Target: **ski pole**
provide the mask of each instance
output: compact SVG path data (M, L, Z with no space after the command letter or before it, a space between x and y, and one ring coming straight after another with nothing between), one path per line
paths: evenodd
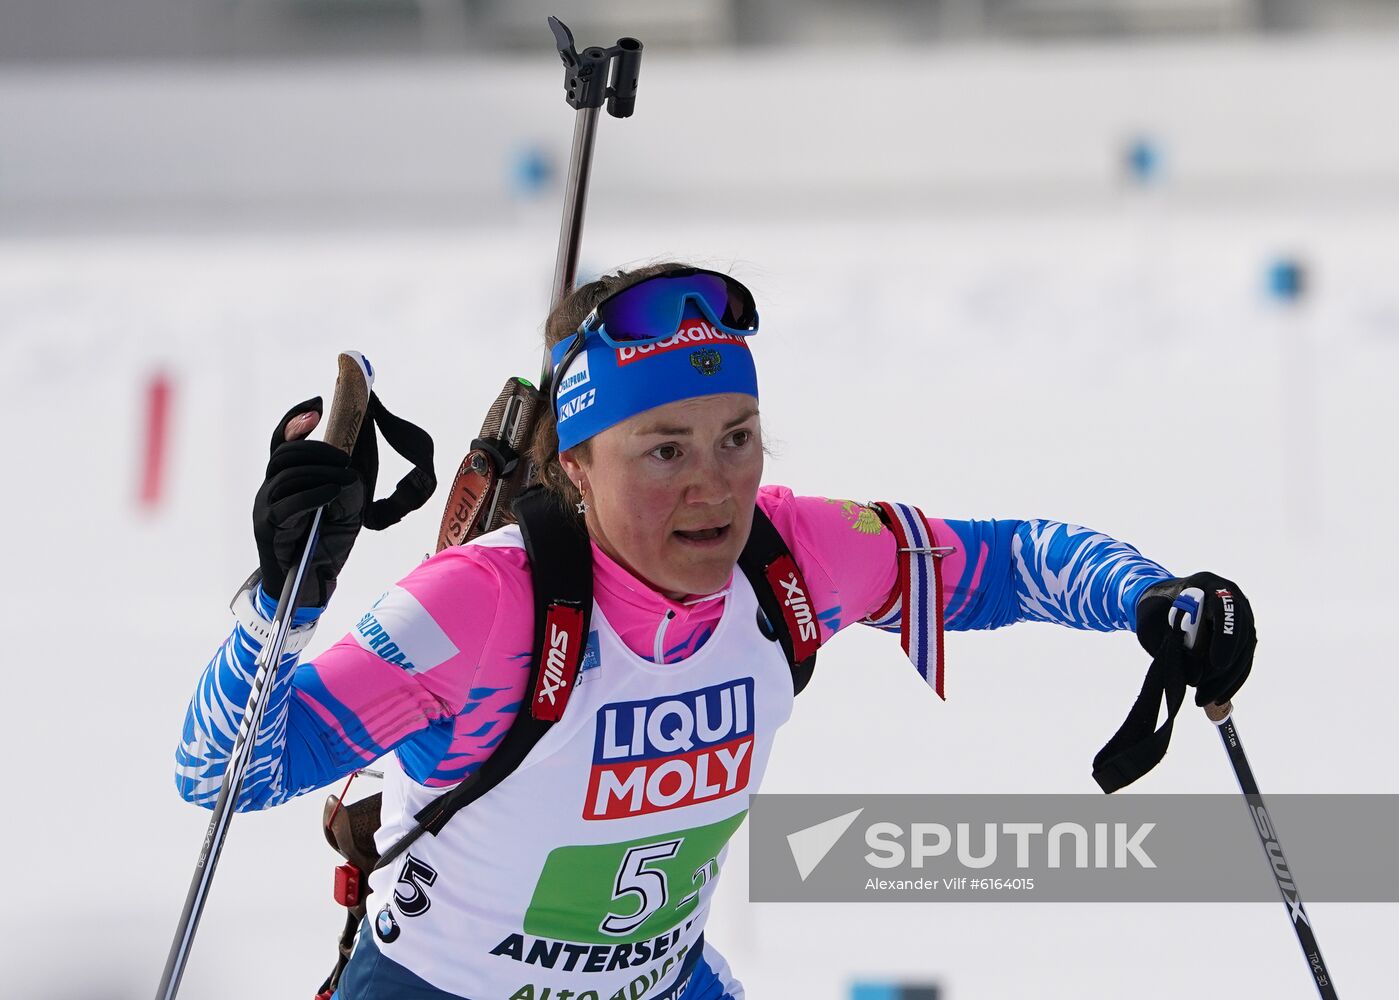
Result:
M247 702L200 851L186 899L157 992L157 1000L172 1000L176 997L250 759L266 705L266 691L272 686L296 611L296 598L316 547L323 508L315 510L308 537L295 572L285 581L271 626L271 638L258 655ZM324 440L347 453L352 452L368 407L374 372L365 358L357 352L344 352L338 356L338 373Z
M1259 791L1232 717L1233 703L1227 702L1222 705L1212 704L1205 706L1204 712L1217 728L1231 763L1280 892L1288 910L1291 923L1308 963L1315 984L1322 1000L1338 1000L1335 985L1322 957L1310 922L1290 868L1282 852L1276 828Z

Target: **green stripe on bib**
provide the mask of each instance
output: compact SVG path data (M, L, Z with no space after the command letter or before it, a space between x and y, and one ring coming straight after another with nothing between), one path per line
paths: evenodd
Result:
M549 853L524 918L524 932L537 936L597 944L631 943L665 933L693 914L701 887L718 874L718 855L745 817L746 810L717 823L615 844L558 847Z

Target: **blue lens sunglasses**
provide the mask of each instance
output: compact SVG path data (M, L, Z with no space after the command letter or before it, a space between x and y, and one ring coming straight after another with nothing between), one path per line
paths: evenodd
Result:
M612 294L599 303L580 324L561 360L553 369L548 389L551 393L560 373L564 372L584 347L589 334L595 334L612 349L652 345L674 336L680 328L687 304L693 304L715 328L734 336L747 337L757 332L760 323L752 293L734 278L718 272L688 267L668 270Z

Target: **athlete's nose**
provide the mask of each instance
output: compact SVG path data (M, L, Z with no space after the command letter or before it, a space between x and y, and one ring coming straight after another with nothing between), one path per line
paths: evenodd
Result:
M701 455L691 466L684 494L686 504L694 506L719 506L730 498L732 491L724 473L723 467L716 455Z

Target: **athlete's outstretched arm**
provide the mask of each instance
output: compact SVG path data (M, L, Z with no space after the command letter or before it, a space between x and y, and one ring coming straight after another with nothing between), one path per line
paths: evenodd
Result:
M929 518L928 525L936 545L956 548L941 563L945 627L952 630L986 629L1031 620L1104 631L1135 628L1137 601L1150 584L1173 575L1126 543L1086 528L1045 520L946 520ZM844 626L868 618L887 604L897 582L896 545L892 533L882 526L872 510L850 501L796 496L784 487L770 486L760 491L760 502L792 548L812 590L824 640Z
M1087 528L1046 519L973 521L929 520L940 541L949 536L966 555L960 566L950 558L944 562L946 628L963 630L994 628L1020 621L1042 621L1097 631L1130 630L1136 628L1137 603L1150 584L1173 576L1165 568L1145 557L1132 545Z

